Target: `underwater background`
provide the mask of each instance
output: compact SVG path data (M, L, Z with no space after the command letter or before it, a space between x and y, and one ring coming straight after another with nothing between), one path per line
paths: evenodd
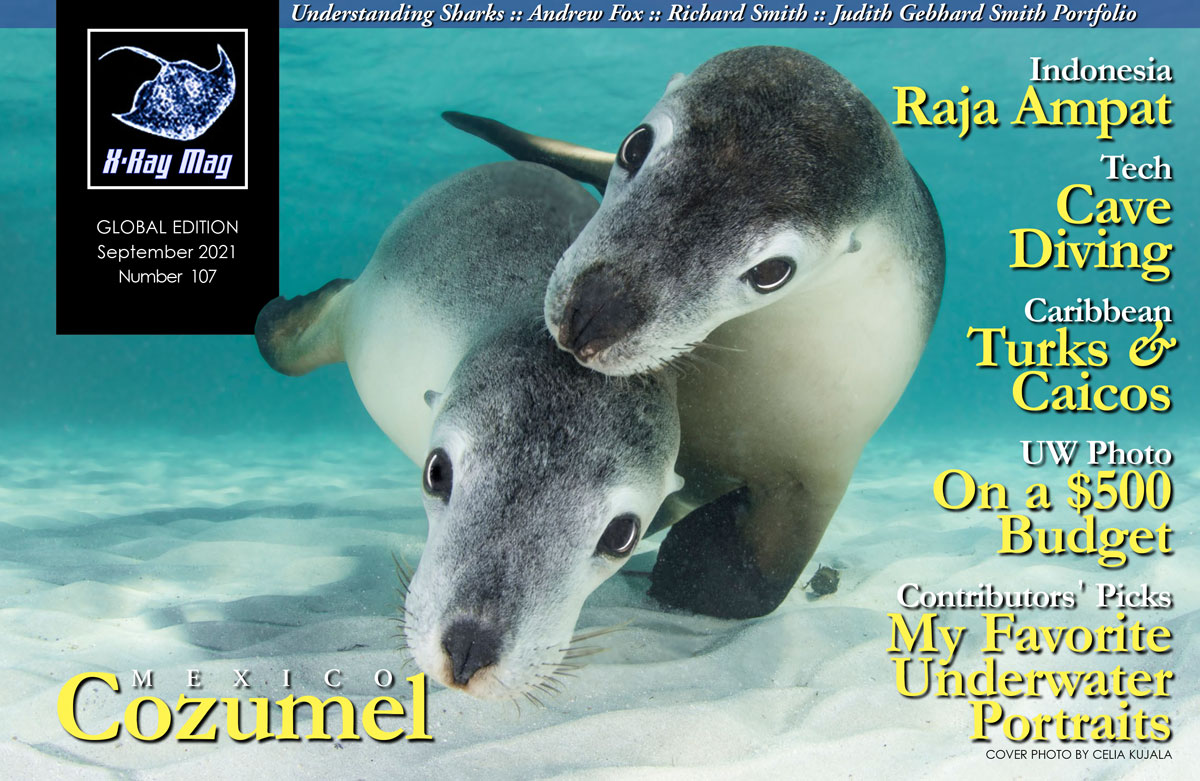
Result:
M1197 112L1191 30L987 31L810 31L345 30L281 30L280 75L280 275L283 295L305 293L338 276L357 276L389 221L423 190L460 169L502 158L502 153L442 122L439 112L452 108L495 117L526 130L612 150L655 102L673 73L687 72L718 52L743 45L788 45L808 50L845 74L888 116L894 114L894 85L919 85L934 98L961 99L960 87L997 102L1002 128L981 127L960 141L952 128L896 128L900 143L934 195L946 234L947 280L939 319L917 374L880 436L923 430L1026 432L1033 438L1101 435L1115 426L1153 437L1195 417L1187 388L1200 369L1182 350L1153 371L1153 382L1179 386L1170 414L1031 414L1018 410L1007 397L1013 372L973 368L978 346L964 338L967 325L1002 325L1040 340L1046 328L1023 323L1021 307L1033 295L1070 305L1076 297L1109 298L1120 304L1180 305L1200 292L1196 275L1186 273L1197 218L1184 206L1194 193L1197 147L1185 140ZM0 418L10 425L96 428L154 427L194 433L368 428L344 370L328 368L298 383L264 370L250 337L54 337L54 40L52 30L3 30L6 79L0 92L5 138L3 329L3 364L14 369L0 389ZM1171 281L1151 285L1130 271L1010 271L1013 228L1060 228L1053 203L1061 186L1078 181L1091 183L1100 197L1164 197L1177 202L1170 227L1118 228L1111 238L1174 242ZM1043 97L1172 97L1174 128L1119 128L1112 143L1096 141L1092 128L1009 128L1029 79L1030 55L1063 65L1074 55L1084 63L1145 64L1149 55L1175 69L1174 84L1042 84ZM1098 155L1115 151L1139 161L1160 153L1175 171L1173 182L1105 182ZM1071 331L1089 339L1141 334L1138 326L1078 326ZM1138 374L1121 373L1122 360L1095 374L1124 385ZM1073 240L1095 241L1094 230L1081 226L1071 231Z
M1200 386L1193 313L1200 290L1196 268L1200 87L1194 30L415 30L281 30L280 34L280 286L287 297L311 291L333 278L357 276L392 218L426 188L464 168L504 158L502 153L442 122L439 112L452 109L493 117L527 131L612 151L657 100L670 77L730 48L768 43L805 49L844 73L892 120L896 85L920 85L934 98L994 99L1002 127L975 129L963 140L951 128L896 128L902 148L931 191L945 230L947 278L940 314L920 366L898 406L871 444L817 560L836 560L849 570L833 616L797 598L781 619L737 626L676 616L651 617L659 663L701 655L708 667L675 668L656 679L636 650L613 664L625 701L602 681L578 686L588 711L622 709L666 681L722 679L716 691L664 697L676 703L735 696L771 666L754 649L804 646L807 656L789 666L852 682L881 663L882 689L821 715L834 733L882 696L878 717L894 726L917 709L933 726L904 734L933 754L974 756L952 705L887 698L886 634L896 581L970 570L947 586L970 587L983 579L1060 589L1096 572L1089 563L996 560L991 515L945 513L930 498L933 475L956 466L1021 485L1038 478L1020 465L1020 439L1114 439L1124 447L1167 447L1175 453L1177 556L1134 565L1121 577L1175 591L1178 627L1191 626L1199 588L1190 522L1197 518L1197 402ZM261 609L291 616L293 628L332 611L372 620L391 611L389 535L400 534L414 564L424 530L417 469L376 430L340 365L292 380L268 369L250 336L55 336L55 229L72 221L71 207L55 198L55 42L53 30L0 30L0 520L0 624L21 640L0 656L18 694L44 704L68 673L138 664L117 649L132 643L138 659L226 658L343 650L347 633L377 634L375 622L288 636L261 627ZM1071 325L1071 338L1108 340L1112 365L1093 372L1093 383L1170 385L1171 412L1032 414L1017 409L1009 396L1016 369L978 369L979 343L966 340L967 327L1007 326L1018 339L1053 339L1053 327L1025 322L1021 309L1035 295L1068 306L1079 297L1173 307L1179 348L1149 372L1129 367L1124 348L1151 329L1141 325ZM1088 182L1101 197L1165 197L1175 205L1170 226L1114 229L1110 239L1173 243L1170 282L1148 285L1133 271L1012 271L1013 228L1062 228L1054 207L1061 187ZM1042 98L1172 98L1173 128L1116 128L1114 142L1097 142L1094 129L1009 127L1028 84L1031 55L1051 64L1145 64L1150 56L1175 70L1171 84L1041 84ZM608 766L568 757L596 727L572 703L517 727L483 723L472 700L443 691L430 770L451 775L486 759L472 750L505 729L516 739L544 721L576 730L543 739L561 748L548 772ZM13 703L2 712L26 745L60 747L0 760L154 767L156 760L126 762L69 742L50 715L31 728ZM1140 163L1160 154L1173 170L1175 182L1109 182L1098 156L1113 152ZM586 616L600 623L624 620L644 583L632 580L599 589ZM777 737L814 714L807 694L775 708L756 701L744 713L767 713ZM923 772L884 748L871 753L847 737L830 757L876 756L860 770ZM756 744L769 770L824 733L815 727L787 748ZM1195 683L1186 683L1170 712L1195 711ZM388 664L386 641L362 641L377 655L363 666ZM1048 369L1055 384L1079 384L1078 369ZM510 744L509 768L532 762L520 742ZM305 539L305 567L283 545L292 536ZM1197 662L1187 639L1176 646L1177 664ZM664 764L647 737L640 764ZM241 561L239 543L282 546L253 548L257 563ZM64 612L72 617L64 631L38 634L31 626L58 626ZM263 561L295 564L262 580ZM1069 238L1092 242L1095 229L1077 225Z

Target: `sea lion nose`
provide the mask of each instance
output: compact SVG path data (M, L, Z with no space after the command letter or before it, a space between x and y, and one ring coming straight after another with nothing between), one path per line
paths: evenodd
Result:
M627 335L639 324L642 318L642 310L619 283L610 275L602 271L589 271L577 280L565 310L566 316L559 330L558 343L582 360L587 360Z
M452 678L457 685L465 687L476 672L485 667L495 664L499 659L501 647L500 633L474 619L459 619L452 623L444 634L442 644L450 660Z

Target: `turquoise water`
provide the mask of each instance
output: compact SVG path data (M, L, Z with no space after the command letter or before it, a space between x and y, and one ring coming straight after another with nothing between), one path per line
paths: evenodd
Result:
M993 98L1007 123L1028 83L1029 56L1139 65L1150 55L1175 68L1173 129L1123 130L1103 145L1084 129L983 128L960 141L950 129L900 129L901 145L932 191L946 231L947 281L939 320L910 388L868 451L816 558L843 571L839 593L819 601L799 592L761 622L728 622L664 613L645 596L645 573L612 578L588 600L580 627L634 623L563 698L518 720L506 709L437 689L431 695L435 742L410 751L392 744L305 753L303 774L370 775L397 762L422 777L513 776L615 765L795 768L798 763L869 777L929 775L936 763L990 778L961 724L965 711L940 701L902 702L891 683L886 614L902 581L956 590L985 580L1005 589L1060 589L1107 575L1083 558L997 557L991 516L939 511L928 494L933 475L957 465L1017 487L1030 476L1019 462L1018 439L1093 438L1172 448L1178 497L1169 518L1178 530L1179 555L1138 560L1120 578L1174 591L1180 609L1159 619L1175 631L1180 688L1166 712L1196 714L1196 565L1188 522L1195 506L1196 396L1200 383L1191 310L1200 292L1195 270L1198 97L1194 31L464 31L288 31L280 35L280 264L282 293L293 296L361 270L390 219L428 186L466 167L500 159L500 153L438 119L445 108L489 115L535 132L612 150L658 97L670 76L735 46L769 43L805 48L844 72L888 115L895 85L919 85L935 96ZM196 778L237 768L264 777L301 756L277 742L252 752L224 741L210 753L168 740L154 745L81 744L63 733L53 715L56 692L66 676L93 669L124 671L154 665L170 681L195 665L314 672L344 666L353 698L374 697L370 673L397 664L391 551L417 561L426 529L414 467L376 431L341 366L291 380L268 370L250 337L55 337L55 217L71 227L71 204L55 202L54 31L0 30L0 229L0 603L11 733L0 758L38 756L27 775L62 776L67 763L90 762L128 772L187 762ZM1048 339L1053 329L1025 322L1020 309L1033 295L1068 304L1083 296L1174 307L1182 347L1151 373L1125 367L1124 348L1144 326L1072 326L1073 338L1109 340L1115 366L1095 373L1105 382L1172 386L1171 413L1030 415L1009 400L1015 369L977 370L978 347L964 338L968 326L1009 326L1018 338ZM1177 208L1171 227L1114 231L1114 238L1175 243L1171 283L1149 286L1131 272L1009 271L1012 228L1058 229L1054 197L1072 182L1088 182L1100 197L1167 197ZM1105 183L1098 155L1113 151L1139 162L1159 153L1173 168L1176 182ZM1044 85L1044 98L1158 97L1153 85ZM98 698L86 704L88 724L99 724L125 700ZM1057 369L1056 381L1076 383L1077 370ZM1067 528L1074 516L1060 510L1053 520Z
M1025 323L1020 308L1032 295L1067 304L1080 296L1176 307L1177 316L1200 289L1189 263L1196 236L1195 199L1197 93L1191 31L689 31L288 30L281 33L280 228L282 293L304 293L337 276L356 276L388 221L423 189L460 169L499 158L498 151L445 125L437 114L448 107L493 116L533 131L611 150L656 100L668 78L727 48L768 42L808 49L845 73L886 113L893 111L893 85L920 85L933 96L960 99L959 86L997 102L1002 124L1014 116L1028 79L1029 58L1141 64L1151 55L1175 68L1173 129L1118 129L1116 142L1098 143L1089 129L981 128L960 141L950 128L899 129L900 142L934 195L946 231L948 277L940 317L922 364L882 436L903 436L912 431L998 430L1037 438L1067 435L1106 437L1117 428L1157 437L1194 418L1197 363L1181 349L1151 374L1124 368L1123 345L1142 332L1139 326L1076 326L1077 338L1110 340L1115 365L1097 376L1175 387L1172 413L1029 415L1009 401L1012 369L976 370L977 346L965 340L966 327L1006 325L1024 338L1045 339L1051 329ZM8 77L0 87L5 181L0 217L5 233L0 356L12 370L0 385L0 420L9 425L90 430L150 427L193 431L370 430L343 369L327 369L297 382L272 374L261 362L250 337L55 337L54 331L54 39L51 31L7 30L0 57ZM1130 272L1009 271L1013 227L1058 228L1053 201L1062 185L1090 182L1101 196L1170 198L1177 206L1172 226L1119 231L1114 237L1176 243L1171 282L1150 286ZM1160 153L1174 167L1175 182L1105 183L1098 156L1112 150L1139 161ZM1044 97L1158 97L1154 84L1042 85ZM1077 384L1077 372L1064 368L1053 376ZM1094 231L1079 227L1071 238L1093 241ZM1185 316L1171 331L1186 340Z

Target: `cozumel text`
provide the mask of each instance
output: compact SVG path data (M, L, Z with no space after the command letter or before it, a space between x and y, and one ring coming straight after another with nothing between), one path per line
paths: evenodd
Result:
M173 705L156 696L142 696L129 701L120 720L110 720L106 726L80 724L77 715L77 700L80 688L89 681L94 681L118 693L122 690L115 674L102 672L87 672L72 677L59 691L57 714L61 725L72 736L83 741L106 741L116 739L123 730L135 740L153 742L170 735L175 740L216 741L223 725L226 734L234 741L297 740L334 740L335 736L325 729L326 723L336 725L332 714L340 714L340 731L336 736L338 741L361 740L360 728L371 739L382 742L393 741L403 736L408 740L433 740L426 730L425 709L426 685L424 673L407 677L412 689L411 728L407 734L394 720L406 716L405 707L391 696L376 697L362 707L361 718L353 702L340 695L322 700L310 695L300 696L289 695L275 702L282 715L279 730L272 732L269 715L273 703L265 697L251 697L246 704L253 714L251 731L243 731L243 701L236 697L191 697L181 693ZM297 709L305 706L311 715L309 734L302 735L296 730ZM380 719L389 719L386 728Z

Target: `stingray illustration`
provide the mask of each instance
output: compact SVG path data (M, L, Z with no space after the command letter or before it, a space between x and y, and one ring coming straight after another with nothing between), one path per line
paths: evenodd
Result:
M101 55L99 60L117 51L128 50L158 62L162 68L153 80L142 83L136 92L130 110L123 114L112 114L114 118L138 130L170 139L190 141L204 134L232 102L236 88L236 79L233 67L224 49L218 43L219 63L208 71L187 60L169 62L141 48L130 46L117 47Z

